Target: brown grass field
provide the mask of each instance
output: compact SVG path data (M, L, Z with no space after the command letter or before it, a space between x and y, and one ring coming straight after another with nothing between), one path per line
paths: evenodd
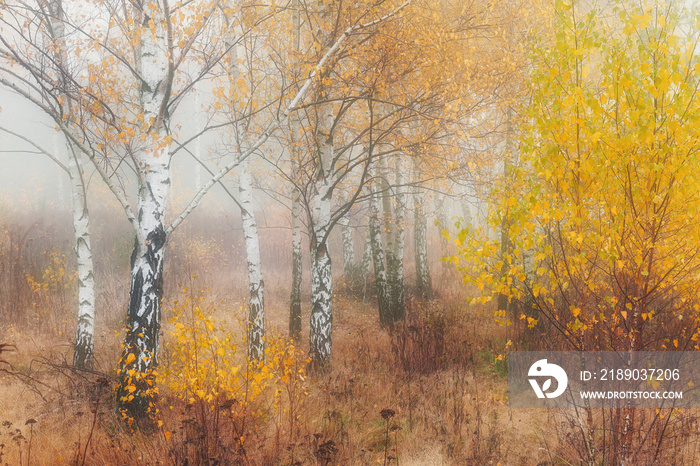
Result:
M425 303L410 296L411 268L406 279L409 290L406 322L391 331L380 329L371 287L365 293L336 277L332 367L329 372L295 377L295 385L272 382L245 406L236 399L191 403L169 390L167 384L160 385L158 427L145 431L132 430L116 413L114 389L121 338L120 330L128 293L128 259L130 244L128 230L111 224L106 216L94 218L97 291L96 369L91 373L70 368L75 299L71 282L70 231L65 218L33 212L21 215L11 212L2 218L3 305L1 342L14 345L0 355L0 465L112 465L201 464L288 465L368 464L433 465L453 464L534 465L577 464L576 420L554 411L508 409L505 362L496 359L509 341L525 342L528 337L517 324L506 328L496 325L488 308L467 307L469 291L461 285L454 272L434 259L431 267L438 298ZM203 216L171 240L166 267L162 365L167 368L173 343L171 318L183 288L204 298L202 308L228 331L242 335L241 319L247 284L239 235L234 222L219 222L224 227L210 228L213 220ZM290 276L286 252L288 230L263 231L268 335L286 335ZM664 464L696 464L700 461L694 425L687 426L688 437L671 439ZM294 368L303 372L308 333L304 333ZM27 277L49 284L44 290L31 290ZM308 326L308 291L305 297L304 327Z

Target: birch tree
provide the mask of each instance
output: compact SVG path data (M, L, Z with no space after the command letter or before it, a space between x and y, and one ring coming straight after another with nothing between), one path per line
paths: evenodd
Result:
M75 250L78 267L78 312L74 350L73 364L77 367L92 368L94 363L95 295L95 288L94 273L90 232L89 211L87 201L87 186L82 161L82 153L76 150L73 146L69 145L70 151L68 165L69 176L71 181L71 188L73 219L75 238Z
M413 201L414 213L413 217L414 221L414 248L416 279L416 284L419 296L425 299L432 299L433 295L432 284L428 260L428 234L426 213L424 196L421 186L418 185L414 187ZM416 181L421 180L422 177L419 157L414 157L413 162L414 166L413 171L413 176Z
M394 322L403 320L405 316L404 261L405 237L406 213L406 197L404 193L406 182L401 157L395 157L395 174L396 186L395 190L394 235L394 245L393 260L391 276L391 284L392 318Z
M4 127L0 127L0 131L11 135L23 141L53 161L63 172L69 176L71 187L74 238L74 250L78 267L77 285L78 289L78 300L75 342L73 348L73 366L79 368L92 368L94 364L94 332L95 310L95 296L94 273L91 248L89 221L89 212L87 204L87 187L80 155L76 150L68 154L68 166L60 160L60 152L59 133L54 139L53 152L48 151L29 138Z
M377 292L379 319L381 325L386 326L390 324L391 320L390 315L391 297L386 275L385 258L380 215L380 208L381 204L380 195L380 190L376 186L377 182L371 194L369 212L369 233L372 255L372 260L374 267L375 287Z
M302 329L301 303L303 266L302 261L302 234L301 229L302 219L301 192L297 185L292 184L291 217L292 236L291 240L292 252L292 279L290 299L289 333L296 343L300 342ZM292 169L291 178L297 183L300 178L300 144L299 140L300 134L300 120L296 113L290 117L289 131L290 137L290 153ZM299 0L295 0L293 6L292 30L293 40L293 48L296 53L300 53L301 43L301 8Z
M345 279L346 281L353 280L355 273L355 257L353 233L350 223L349 213L347 213L343 216L342 216L339 222L341 230L341 234L343 257L343 268ZM341 193L339 200L340 204L345 204L347 201L345 194Z
M332 230L343 219L362 193L362 188L368 179L367 171L371 158L369 153L356 147L368 134L368 127L361 123L357 131L340 131L341 126L354 119L348 116L365 101L354 95L350 96L337 86L338 78L356 80L358 72L347 57L356 57L355 53L332 58L320 71L314 82L312 99L303 108L305 117L299 128L303 135L298 141L300 145L293 138L292 151L296 151L294 158L299 160L298 175L290 176L286 170L287 164L280 160L272 162L283 177L294 186L293 191L299 193L302 207L305 212L309 233L309 246L311 254L311 303L309 352L314 367L323 368L330 362L332 351L332 307L333 285L331 261L328 241ZM309 42L320 45L322 50L357 29L352 24L352 14L348 13L348 6L331 3L322 7L306 9ZM370 31L369 25L378 25L390 19L406 6L408 1L392 10L384 8L391 5L369 5L363 15L377 18L369 21L362 31ZM290 320L290 332L295 335L298 319L294 312L296 304L293 298ZM336 202L340 184L348 184L346 199ZM342 26L351 24L343 33ZM318 59L312 54L312 62Z
M154 369L158 362L165 249L167 238L198 205L204 195L228 173L261 147L299 105L317 80L327 73L329 62L350 37L383 22L405 6L382 11L365 21L354 21L328 41L297 91L285 96L274 118L257 130L257 134L233 162L222 167L200 190L169 226L165 222L171 176L170 167L172 157L179 148L173 148L172 116L195 82L207 74L228 52L220 41L206 39L220 33L202 34L215 23L210 19L219 11L215 2L193 2L172 7L167 0L146 3L108 2L72 4L63 21L71 40L71 54L75 51L77 67L73 69L54 61L55 70L47 73L44 45L35 41L36 33L51 27L40 18L41 7L26 3L8 4L0 21L12 34L0 36L4 61L0 83L30 101L51 117L70 142L86 156L120 203L135 233L124 346L119 366L118 405L125 417L147 422L157 393ZM315 237L316 245L316 308L325 316L316 320L317 334L329 336L316 346L326 352L318 360L330 357L330 326L328 309L331 301L330 260L325 247L329 230L328 207L332 186L328 157L322 156L321 168L316 179ZM129 166L136 175L137 190L133 206L119 178L118 166ZM318 141L322 154L332 154L330 119L322 117ZM70 114L64 113L62 105L68 99L76 110ZM83 21L80 11L90 12L90 21ZM27 31L18 25L30 25Z
M244 37L242 23L243 19L232 16L226 18L228 34L226 48L229 52L226 77L229 84L228 105L230 107L235 155L238 163L238 181L239 203L247 261L249 289L248 302L248 359L255 364L264 361L264 337L265 325L264 286L260 253L260 245L253 201L253 188L251 168L251 157L241 157L251 138L250 130L252 116L257 97L251 94L245 95L241 87L252 89L256 87L254 56L256 52L253 45ZM234 11L231 5L228 10Z
M178 7L177 23L167 1L146 4L113 2L95 4L88 2L71 3L69 11L62 11L62 5L57 5L49 20L42 21L43 4L23 3L11 8L3 18L5 28L12 33L1 37L4 73L0 83L28 99L52 118L68 140L72 148L85 154L120 202L135 232L135 245L131 260L131 282L123 353L120 364L119 404L125 416L141 418L147 415L155 394L153 368L157 365L163 280L163 266L166 238L165 212L170 182L171 141L170 117L187 88L174 88L175 75L213 11L211 4L190 5L189 9ZM70 62L57 59L47 61L46 49L34 40L36 32L52 36L54 30L71 40L63 50L70 49L63 57L73 57ZM134 211L114 168L114 161L130 165L136 174L137 191ZM37 30L17 28L18 18L26 18ZM83 210L76 205L80 227L87 221ZM80 325L89 329L90 320L81 316ZM86 22L81 14L90 11L91 22ZM89 250L89 244L82 238L80 248ZM199 23L191 18L201 13ZM58 45L51 50L62 50Z
M158 361L160 324L166 237L165 214L171 180L170 168L171 158L170 115L167 107L170 100L175 71L173 53L173 33L170 21L170 7L166 0L156 3L134 4L133 19L140 26L136 31L139 42L135 48L135 70L141 81L138 96L139 113L147 125L146 137L153 142L136 148L132 156L138 175L136 238L131 260L131 282L123 354L120 366L120 383L117 396L123 410L133 417L142 416L152 410L151 401L154 396L154 379L152 372Z
M67 166L59 161L62 136L58 134L54 135L53 153L49 153L30 138L6 129L1 129L25 141L50 158L69 175L71 187L74 236L74 250L78 267L77 287L78 291L77 320L73 360L74 366L91 368L93 364L94 346L95 294L94 287L94 273L91 249L89 215L87 203L86 186L80 154L72 145L68 143ZM63 4L61 0L52 0L44 4L37 5L36 15L44 26L36 41L44 47L50 63L45 66L44 71L56 79L58 89L65 89L69 84L69 75L60 72L70 67L65 37L64 16ZM66 115L72 114L71 104L63 92L58 92L60 100L56 102L56 111ZM59 186L60 204L63 204L63 187L62 182ZM0 55L7 59L11 56L0 49ZM7 40L2 40L3 45L7 46Z
M71 190L73 221L75 243L74 247L78 268L77 284L78 288L78 308L73 363L77 367L83 367L92 368L94 355L95 288L90 232L89 211L87 201L87 186L83 172L82 155L71 142L67 142L68 152L68 172L71 183ZM69 66L67 58L68 52L66 45L64 21L64 10L62 0L52 0L47 4L49 30L53 44L54 58L60 70ZM58 94L63 99L62 112L71 114L71 102L65 95ZM67 76L60 75L60 89L65 89L67 85Z

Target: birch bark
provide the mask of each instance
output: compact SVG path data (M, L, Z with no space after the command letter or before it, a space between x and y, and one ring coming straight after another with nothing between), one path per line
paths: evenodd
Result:
M311 224L312 228L310 251L312 256L312 306L310 318L310 355L313 366L320 369L325 367L330 363L332 355L332 306L333 290L331 261L327 244L328 236L331 225L331 211L333 180L332 166L334 154L333 139L331 132L333 121L332 107L326 103L319 105L317 120L318 124L316 138L318 158L313 186L313 199ZM325 100L325 91L320 84L319 101Z
M250 170L250 159L248 158L241 162L241 170L239 180L239 190L241 207L241 214L247 258L249 284L248 351L250 361L255 363L264 361L264 285L261 264L259 239L256 221L254 215L252 196L252 186Z
M367 231L365 239L365 244L359 270L359 275L362 281L362 288L363 302L365 302L367 298L367 290L369 270L372 263L372 242L370 233Z
M371 243L372 255L375 277L375 287L377 292L379 316L380 323L383 327L389 325L391 321L390 314L390 294L388 289L384 258L384 252L382 236L382 228L379 216L381 199L375 187L370 200L369 223L369 234Z
M71 185L74 230L75 234L75 247L78 269L78 312L73 363L77 367L93 368L94 360L94 337L95 303L93 262L91 248L89 213L80 152L71 147L68 166Z
M94 275L91 249L89 212L87 203L86 188L82 171L81 154L69 142L68 165L68 172L71 184L71 192L74 233L74 247L78 268L78 302L76 332L73 362L74 366L92 368L94 360L94 331L95 309ZM62 76L68 65L65 35L64 11L62 0L52 0L48 5L50 30L55 46L56 61L59 67ZM62 93L64 111L67 115L71 115L71 108L70 99ZM59 204L64 208L63 189L62 182L59 188ZM58 156L59 138L58 132L54 139L54 148ZM66 86L65 78L62 78L61 86Z
M296 343L300 342L302 330L301 303L303 266L302 257L301 234L301 193L298 187L294 186L292 194L291 220L292 226L292 282L290 302L289 333ZM290 124L291 128L290 132L292 167L292 176L294 181L298 182L300 178L300 171L299 162L300 158L298 137L299 133L299 118L296 113L291 116ZM294 48L298 52L300 48L300 7L299 0L295 0L293 7Z
M302 276L303 268L301 242L301 210L300 193L298 189L294 188L292 200L292 286L290 300L290 307L289 330L290 336L297 342L301 341L302 323L301 308Z
M355 256L353 235L350 223L349 215L345 213L338 222L340 226L343 251L343 263L345 280L347 281L352 280L355 274ZM348 200L343 196L339 196L339 201L340 205L344 205Z
M144 3L138 18L142 28L137 55L137 69L142 79L140 90L140 105L144 121L152 123L148 129L150 144L146 144L135 151L134 158L139 178L137 209L136 238L131 260L131 282L123 352L119 368L118 407L123 414L139 420L144 420L153 414L153 403L156 397L154 368L158 365L159 339L161 323L161 305L163 294L163 268L166 240L165 223L165 212L171 179L170 167L171 157L166 105L169 98L173 76L172 64L169 60L168 31L169 14L167 1Z
M243 148L247 137L249 120L239 118L243 113L237 106L237 102L231 102L235 124L237 151L239 166L239 191L242 225L245 241L249 287L248 314L248 352L249 360L255 364L264 361L264 318L265 314L264 299L264 283L262 273L259 238L254 212L251 169L251 157L243 157ZM231 84L231 96L236 92L235 85L243 75L241 65L246 62L246 51L241 43L235 44L244 36L241 26L232 19L229 23L229 34L227 40L227 49L231 50L228 69Z
M406 203L404 191L405 177L400 157L396 157L396 197L395 220L394 230L395 234L394 247L393 282L390 287L392 295L392 318L394 322L404 319L405 315L404 269L403 265L405 246L405 231Z

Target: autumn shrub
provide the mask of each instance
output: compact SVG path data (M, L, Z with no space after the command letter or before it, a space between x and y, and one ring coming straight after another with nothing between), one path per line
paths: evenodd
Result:
M557 0L551 20L555 34L541 37L534 52L531 98L523 113L519 160L510 152L504 160L505 174L495 183L490 214L491 227L503 234L496 240L475 229L464 229L456 239L460 253L453 258L465 280L482 291L473 301L483 303L498 301L494 317L508 326L517 318L545 331L530 349L597 351L683 350L700 349L700 299L700 256L696 253L700 239L700 192L697 178L700 149L699 110L700 65L694 52L698 37L683 37L679 24L687 12L678 7L648 2L620 2L607 11L576 2ZM577 432L579 444L596 446L578 450L570 461L650 464L658 459L670 436L681 433L652 427L654 423L667 424L674 412L648 413L619 409L603 419L582 411L575 421L588 427ZM529 303L533 309L521 309L517 316L506 312L514 301Z
M59 332L64 331L71 314L69 306L73 301L72 297L77 291L77 271L72 270L67 264L66 256L60 252L54 250L49 253L47 262L40 276L26 275L26 280L32 292L32 306L34 313L33 317L40 327L60 328Z
M697 184L699 136L697 120L699 104L695 91L700 85L698 74L685 72L699 64L690 54L695 41L676 34L675 28L684 13L675 7L665 11L654 5L636 6L624 3L614 8L622 30L612 28L603 18L604 12L559 0L553 22L562 31L536 50L532 105L525 110L529 118L523 125L521 160L513 163L493 194L491 227L506 232L508 237L494 241L472 230L464 230L456 240L461 253L455 258L465 279L483 291L475 300L485 302L499 296L530 303L535 309L514 317L530 317L551 327L547 340L550 349L649 350L700 348L697 328L700 261L696 252L700 239L700 191ZM513 319L500 308L498 318L507 321ZM648 64L653 56L661 60L651 69ZM572 29L574 14L582 18ZM570 124L576 114L576 126Z
M265 360L259 363L248 360L245 349L245 331L239 336L228 329L226 323L216 319L217 309L202 296L198 296L184 287L182 299L174 303L170 323L172 327L166 347L166 356L161 375L163 410L176 410L179 429L165 432L167 439L172 439L169 453L173 461L179 464L189 461L206 465L211 458L226 465L247 458L246 438L272 417L279 423L288 423L291 435L298 414L296 410L301 397L305 396L305 360L286 338L272 336L266 339ZM240 311L231 315L233 322L243 329L246 324Z
M26 322L37 323L38 317L56 316L70 300L72 269L70 250L66 229L60 227L58 215L42 215L34 210L22 211L16 207L0 204L0 319L6 319L14 325Z
M195 234L195 235L178 238L174 243L171 252L175 274L182 273L184 278L198 270L219 270L223 267L229 264L229 251L224 245L224 238L201 234Z

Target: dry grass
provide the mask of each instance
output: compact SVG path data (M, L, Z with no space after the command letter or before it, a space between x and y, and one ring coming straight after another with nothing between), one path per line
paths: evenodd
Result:
M71 360L71 341L74 318L64 310L76 307L70 289L59 287L45 309L37 309L30 289L3 276L1 283L15 283L24 307L0 315L3 325L0 341L15 345L16 351L1 354L7 364L0 362L0 464L140 465L145 464L275 464L528 465L580 464L566 414L540 410L508 410L505 368L495 361L509 340L524 342L521 328L497 326L486 309L466 309L467 292L449 273L434 280L440 287L439 299L426 304L409 298L406 323L390 332L379 328L375 302L350 293L336 292L334 312L334 360L331 372L308 376L305 395L281 399L276 407L271 393L262 397L250 410L246 419L243 447L235 447L233 421L221 420L219 434L225 460L207 459L197 449L198 435L212 426L196 425L187 405L162 392L161 428L149 433L132 432L115 416L113 384L128 290L128 255L130 251L129 232L103 224L96 242L98 305L96 345L97 373L74 372L65 363ZM209 229L201 225L183 230L169 243L164 310L170 309L184 287L195 287L217 308L215 318L226 321L238 335L244 333L233 316L245 303L246 285L241 248L226 229ZM279 264L286 232L265 239L275 246L264 264L268 328L287 334L289 269ZM666 464L698 460L696 427L688 417L683 432L667 447ZM21 265L17 260L12 267L37 274L45 267L48 256L40 250L23 248ZM46 234L54 227L47 223L43 230L36 227L27 239L40 249L51 250ZM7 231L27 232L28 216L2 221L15 223ZM0 260L18 251L17 240L0 244ZM51 326L41 323L41 312L51 317ZM68 242L63 235L61 242L68 258ZM309 341L306 327L301 347ZM16 319L18 313L37 317ZM443 270L438 264L433 271L439 276ZM290 421L289 409L297 414Z
M333 369L328 373L308 378L308 393L296 408L299 416L292 431L281 409L289 409L289 405L259 411L245 439L246 457L240 459L242 464L374 464L404 464L529 464L530 450L505 445L506 438L512 439L519 421L510 419L505 403L505 380L484 359L475 361L474 341L487 341L474 331L484 327L468 325L475 316L457 309L455 301L451 310L414 303L406 328L396 330L393 336L378 328L375 307L338 295L336 299ZM11 464L25 464L29 454L33 465L61 463L84 464L172 464L168 452L180 447L184 437L178 434L182 420L177 411L185 408L181 405L162 413L163 426L156 435L129 434L114 414L112 396L106 392L91 399L79 394L89 392L99 377L84 373L84 379L59 365L71 354L67 336L16 328L3 334L4 341L17 345L17 351L5 357L24 378L6 374L0 376L4 396L0 400L0 421L12 422L11 429L0 430L1 443L5 443L3 460ZM441 322L444 341L430 358L414 355L419 362L406 365L405 359L413 356L408 350L399 356L399 334L415 335L420 324L425 338L435 337L427 329L423 313L429 314L432 323ZM105 361L116 361L118 350L117 319L105 319L112 328L101 331L97 350L101 357L100 369L109 377L114 371ZM220 317L244 304L226 293L217 277L201 288L215 299ZM268 325L282 332L286 329L286 306L281 298L268 301ZM35 419L30 450L26 420ZM386 408L396 412L387 422L379 413ZM24 439L12 441L18 427ZM322 446L333 446L325 457ZM173 432L168 441L163 433Z

